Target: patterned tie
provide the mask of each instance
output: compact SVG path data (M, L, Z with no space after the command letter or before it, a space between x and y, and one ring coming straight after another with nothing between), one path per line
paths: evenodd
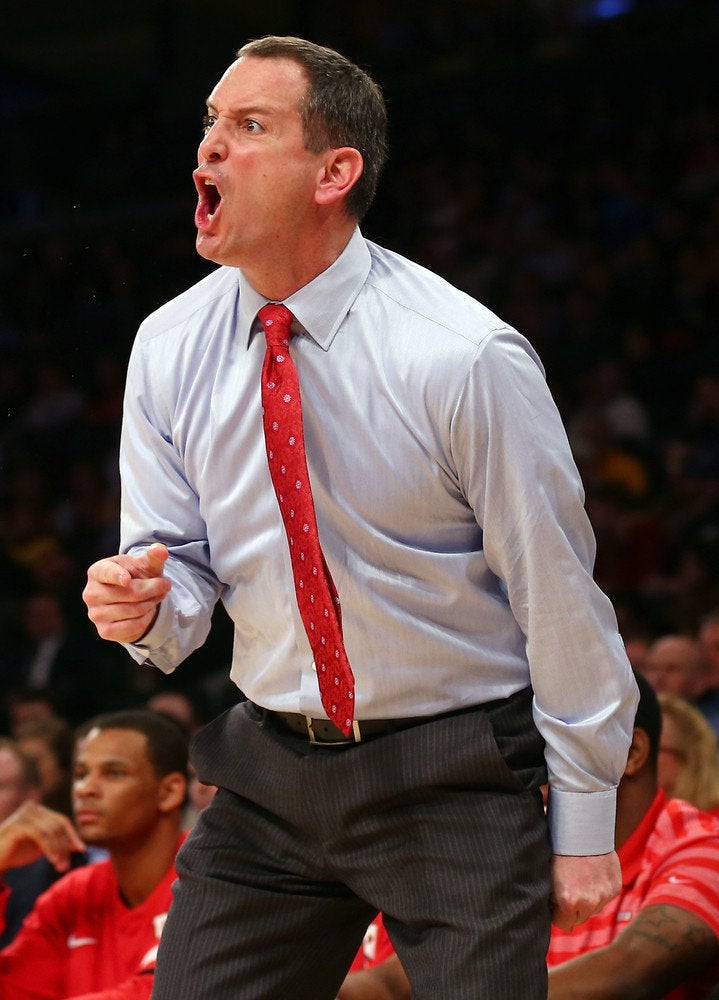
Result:
M354 713L354 677L344 649L339 598L321 549L306 461L298 373L289 351L293 315L283 304L268 304L259 311L268 344L262 372L263 421L269 468L288 540L298 606L314 657L322 703L330 720L347 736L351 732Z

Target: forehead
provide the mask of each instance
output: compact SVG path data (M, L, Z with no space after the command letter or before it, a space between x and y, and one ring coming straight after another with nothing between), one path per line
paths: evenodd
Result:
M703 641L709 643L719 643L719 622L711 622L704 625L700 632L700 636Z
M0 773L6 778L10 776L14 777L20 774L21 770L21 766L16 754L6 747L0 748Z
M77 743L75 755L75 761L96 762L106 760L123 761L130 764L150 763L147 749L147 737L142 733L128 729L109 729L99 730L93 729Z
M694 645L687 641L679 639L667 639L660 642L650 650L648 660L650 664L668 665L689 671L698 666L698 652Z
M233 63L226 71L208 98L208 105L218 109L236 105L240 108L259 107L278 112L290 109L296 110L307 89L308 79L302 66L292 59L244 56Z

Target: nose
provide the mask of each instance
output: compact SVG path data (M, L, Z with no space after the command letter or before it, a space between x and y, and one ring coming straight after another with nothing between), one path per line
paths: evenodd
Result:
M73 781L73 795L78 798L83 799L97 794L97 783L91 772L80 776L76 776Z
M208 127L205 134L198 147L198 162L216 162L225 158L227 154L225 131L224 126L219 118L212 125Z

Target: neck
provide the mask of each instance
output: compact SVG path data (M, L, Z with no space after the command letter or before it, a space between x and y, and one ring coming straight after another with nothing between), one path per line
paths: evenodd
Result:
M174 862L180 830L179 817L172 822L161 824L138 844L129 843L118 846L110 845L110 859L117 877L122 898L130 908L140 905L149 896L165 875Z
M617 809L615 829L615 843L617 848L621 847L631 835L645 816L655 798L658 788L655 775L648 766L643 772L630 779L625 776L620 783L617 795Z
M332 265L340 256L349 242L356 226L355 219L347 219L339 226L336 220L330 225L313 230L311 237L303 237L300 245L294 242L290 245L284 246L281 242L273 244L273 253L268 259L254 260L247 266L242 266L243 273L254 289L270 301L282 301L308 284Z

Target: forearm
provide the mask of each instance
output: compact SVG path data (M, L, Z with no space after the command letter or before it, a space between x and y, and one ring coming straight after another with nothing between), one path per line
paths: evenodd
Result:
M719 942L707 923L692 913L679 907L667 905L654 905L646 908L608 945L555 966L549 970L549 1000L627 1000L661 1000L677 986L706 968L719 956Z
M666 993L646 992L647 984L643 982L623 963L612 956L610 949L604 948L555 967L549 970L549 983L548 1000L625 1000L630 997L634 1000L649 1000L662 997Z
M409 1000L411 993L409 982L397 956L395 954L384 962L370 969L358 971L348 975L338 993L337 1000Z

